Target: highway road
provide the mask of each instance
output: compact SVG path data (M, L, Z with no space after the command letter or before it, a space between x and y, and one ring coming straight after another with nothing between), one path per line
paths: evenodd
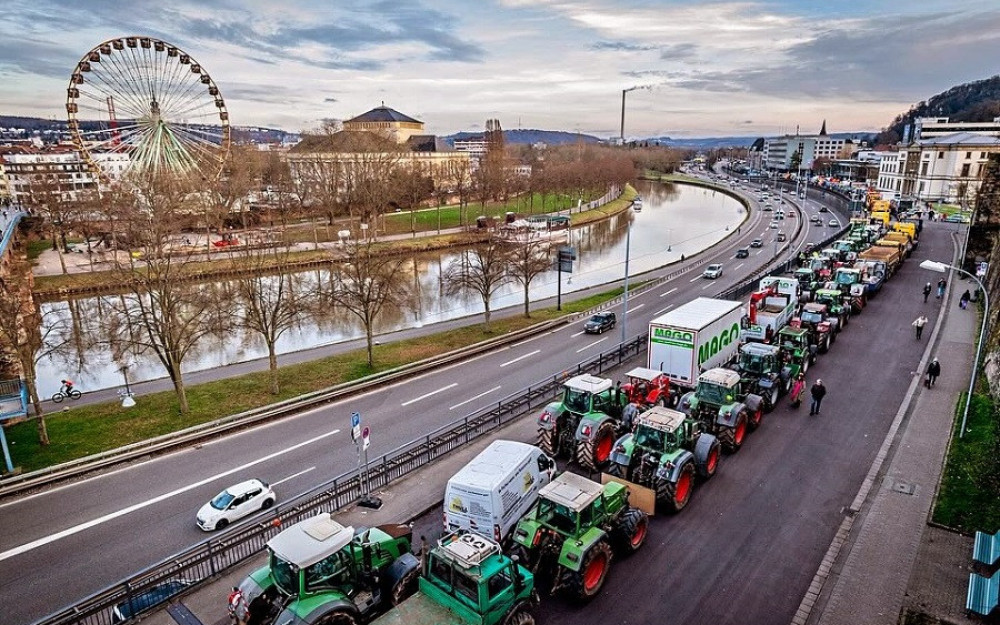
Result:
M620 336L619 329L599 336L583 335L580 321L472 360L286 419L103 474L0 504L6 530L0 538L0 579L4 579L4 623L28 623L206 538L193 522L196 509L224 486L254 476L268 480L285 499L352 468L357 459L349 434L349 414L358 410L373 431L372 456L383 453L614 345ZM767 214L754 209L739 234L687 263L688 271L646 293L630 298L627 334L631 336L643 331L650 318L695 297L717 294L768 260L773 251ZM734 457L732 467L706 493L726 493L726 484L740 472L751 478L752 489L741 479L727 497L731 502L764 503L753 494L763 489L769 497L783 499L788 491L786 468L783 480L769 481L770 465L785 465L779 452L772 453L769 465L758 467L760 452ZM824 238L830 230L805 223L795 246ZM761 235L768 242L745 260L733 259L733 251ZM692 523L710 513L697 511L711 496L699 497L677 522ZM724 278L714 281L700 278L701 269L710 262L725 262ZM747 540L746 553L767 553L769 545ZM783 536L780 525L761 522L759 531ZM670 548L702 552L689 539ZM844 445L846 457L865 451L866 446ZM748 524L751 516L739 515L732 525ZM794 219L787 219L784 231L794 232ZM760 440L788 438L761 433ZM863 333L848 331L846 343ZM838 340L837 353L849 352ZM823 527L836 521L823 517ZM611 589L624 576L615 575ZM764 430L782 429L778 423ZM725 524L719 532L735 529ZM811 515L804 506L800 515Z

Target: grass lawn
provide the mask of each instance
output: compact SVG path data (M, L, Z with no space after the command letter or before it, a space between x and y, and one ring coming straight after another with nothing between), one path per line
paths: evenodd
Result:
M947 457L937 502L931 518L935 522L968 533L978 530L994 532L1000 529L1000 421L1000 412L987 393L974 393L968 417L968 426L964 438L957 437L965 398L964 392L957 405L953 436Z
M305 363L283 367L279 370L281 393L276 396L268 393L268 373L262 372L186 387L191 411L183 416L178 413L176 397L172 391L147 394L140 396L135 407L124 410L117 401L71 408L46 416L51 443L47 448L38 444L36 422L28 421L7 427L6 432L15 465L28 472L164 434L335 385L443 353L567 314L587 310L621 294L622 288L563 304L561 313L553 308L533 310L531 320L521 316L492 320L492 333L484 332L480 323L424 337L389 343L375 347L376 368L368 368L364 349Z

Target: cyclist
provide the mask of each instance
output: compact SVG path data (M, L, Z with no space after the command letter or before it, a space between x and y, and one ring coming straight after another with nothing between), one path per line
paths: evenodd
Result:
M65 394L69 395L72 390L73 390L74 384L71 380L67 380L63 379L65 380L61 380L62 386L60 391L65 393Z

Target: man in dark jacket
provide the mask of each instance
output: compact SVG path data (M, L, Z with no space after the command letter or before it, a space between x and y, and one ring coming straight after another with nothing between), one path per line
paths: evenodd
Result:
M810 391L812 400L810 411L810 415L820 414L821 403L826 393L826 389L821 379L817 379Z
M937 358L934 358L928 366L925 379L925 387L929 388L933 386L941 372L940 364Z

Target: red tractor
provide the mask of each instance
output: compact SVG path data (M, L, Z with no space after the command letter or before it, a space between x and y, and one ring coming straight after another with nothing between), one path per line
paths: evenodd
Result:
M638 367L625 374L629 381L621 387L629 402L636 404L644 410L655 405L659 405L672 408L676 403L676 398L672 392L669 378L664 372L648 368Z

